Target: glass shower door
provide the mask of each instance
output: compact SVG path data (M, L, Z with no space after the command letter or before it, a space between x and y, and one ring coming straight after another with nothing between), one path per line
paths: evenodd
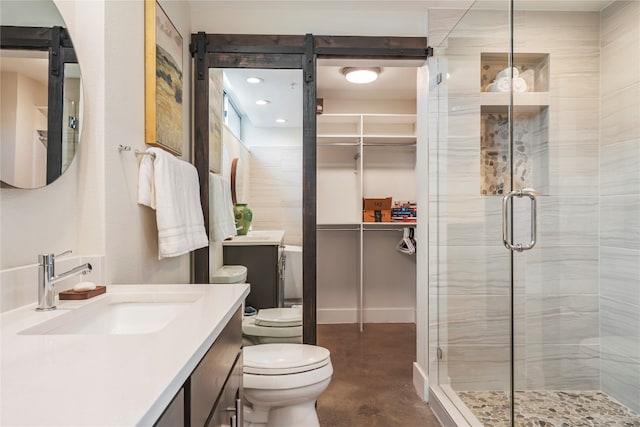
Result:
M512 178L514 171L526 175L521 163L515 168L511 137L510 76L511 41L509 1L493 2L498 9L487 10L479 1L460 18L457 24L437 48L431 66L429 167L430 171L429 241L430 277L430 301L435 302L430 311L431 337L436 337L431 374L436 371L438 387L457 408L470 425L510 426L511 420L512 366L512 289L513 275L512 252L506 249L502 240L503 196L514 188L519 188L520 181ZM520 237L512 225L508 223L510 242ZM515 218L509 203L509 219ZM450 14L439 19L458 19ZM520 203L514 203L513 210L521 209Z

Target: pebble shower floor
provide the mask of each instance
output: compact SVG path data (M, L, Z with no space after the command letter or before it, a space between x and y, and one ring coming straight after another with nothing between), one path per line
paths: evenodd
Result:
M578 391L574 392L556 391L516 391L515 425L519 427L640 427L640 415L632 411L601 392ZM509 400L508 393L500 391L468 391L457 393L461 399L485 427L509 427Z

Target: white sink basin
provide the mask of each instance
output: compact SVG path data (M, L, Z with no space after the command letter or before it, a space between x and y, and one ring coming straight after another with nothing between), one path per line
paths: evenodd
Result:
M162 294L146 293L126 294L107 295L99 300L71 310L66 313L27 329L19 333L25 335L64 334L102 334L123 335L144 334L156 332L170 323L173 319L201 297L201 293L166 293Z

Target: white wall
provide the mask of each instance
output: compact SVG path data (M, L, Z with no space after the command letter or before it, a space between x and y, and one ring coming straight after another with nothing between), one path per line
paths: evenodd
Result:
M204 31L212 33L281 34L293 34L302 35L310 32L316 35L426 36L427 26L426 2L406 1L297 1L281 2L259 1L192 1L191 6L192 28L196 31Z
M46 185L46 162L47 158L46 145L40 142L37 130L47 131L47 86L25 74L18 72L3 72L1 78L2 107L0 111L2 140L2 166L0 170L3 182L18 188L36 188Z
M18 73L16 89L17 95L16 109L15 136L15 161L17 165L30 165L26 167L16 168L13 182L16 187L25 188L39 187L46 183L46 162L47 154L45 146L38 139L37 130L47 130L47 117L37 107L47 106L47 86L25 75Z
M144 3L136 0L124 1L106 1L105 14L105 77L105 120L104 159L105 181L105 227L106 281L114 283L188 283L190 279L190 255L185 255L158 261L157 232L154 210L137 204L137 180L139 159L130 152L119 153L116 148L118 144L130 145L134 149L145 150L144 135L144 33ZM184 2L170 1L160 1L163 7L183 38L183 115L184 119L182 160L190 161L191 152L190 135L190 57L188 47L190 36L190 22L188 5Z
M0 141L2 141L2 156L0 156L0 173L3 181L10 180L15 176L15 144L7 143L10 141L15 141L16 135L16 127L15 129L16 115L15 107L17 100L17 73L11 72L2 72L0 75L0 105Z

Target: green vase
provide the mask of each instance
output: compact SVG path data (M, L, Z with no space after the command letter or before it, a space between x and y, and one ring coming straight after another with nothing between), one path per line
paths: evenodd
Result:
M251 225L252 219L252 212L250 208L246 204L240 203L236 203L233 208L236 228L238 235L246 235Z

